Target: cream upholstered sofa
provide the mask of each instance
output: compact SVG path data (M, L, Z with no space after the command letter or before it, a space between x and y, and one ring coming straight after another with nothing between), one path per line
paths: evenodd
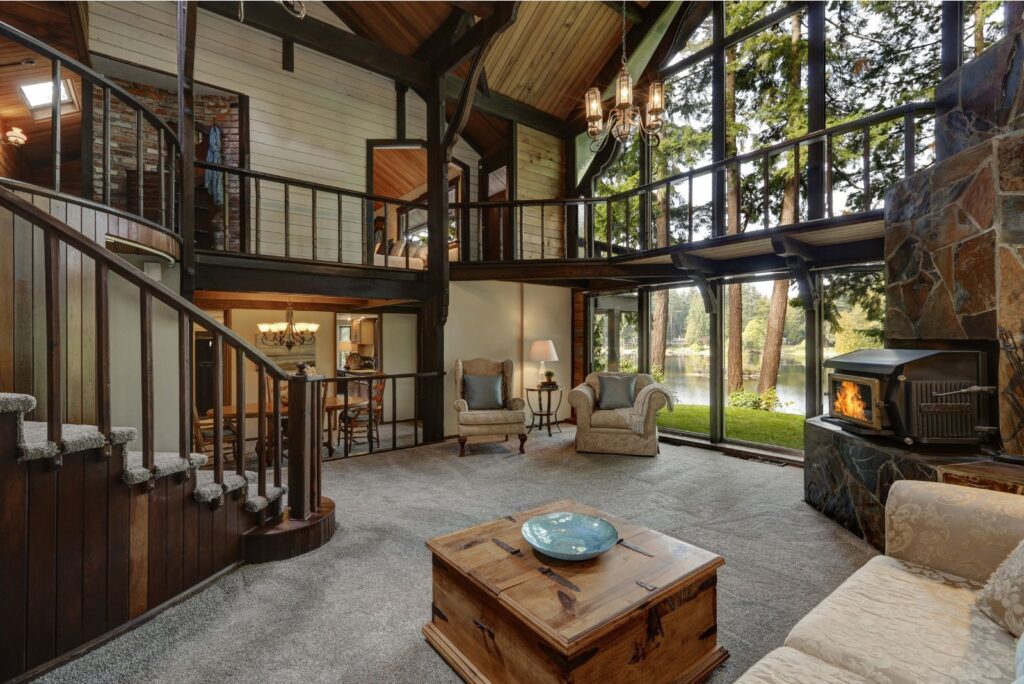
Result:
M456 389L455 409L457 413L458 439L460 446L459 456L464 456L466 442L470 436L491 436L516 434L520 441L519 453L525 453L526 432L525 425L525 402L520 398L511 396L513 372L513 362L509 359L499 361L481 358L466 360L456 360L454 369ZM465 398L464 383L464 375L502 376L501 391L504 408L492 410L470 410Z
M862 683L866 682L948 684L1011 682L1015 679L1015 637L980 611L974 602L979 589L1024 537L1024 496L931 482L899 481L892 486L886 505L886 553L870 560L797 624L788 635L783 646L767 654L737 681L743 684L783 683Z
M656 412L666 406L671 406L672 398L668 390L647 374L600 372L587 375L583 383L573 389L569 395L569 402L576 412L577 429L576 438L576 451L655 456L659 452ZM623 376L636 375L636 398L633 406L629 408L606 410L599 409L600 375Z

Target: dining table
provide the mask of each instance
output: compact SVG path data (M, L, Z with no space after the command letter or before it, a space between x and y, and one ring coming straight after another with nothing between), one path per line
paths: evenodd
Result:
M346 394L338 394L327 397L323 408L326 415L327 438L325 442L329 455L333 455L338 443L335 439L335 431L341 432L338 417L339 413L347 408L352 409L368 404L368 398L353 396L348 396L346 401ZM244 405L244 414L246 418L258 418L260 414L259 402L251 402ZM239 413L234 405L223 405L222 410L222 416L225 421L236 421ZM267 422L267 432L268 438L272 433L272 425L274 410L273 403L267 403L265 407L265 414ZM282 416L286 416L287 397L282 397ZM210 408L206 413L207 417L214 417L215 410Z

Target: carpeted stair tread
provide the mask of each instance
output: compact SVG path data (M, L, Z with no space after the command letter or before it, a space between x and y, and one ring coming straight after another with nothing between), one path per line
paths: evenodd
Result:
M19 460L24 461L54 458L59 453L73 453L103 447L108 441L96 426L88 425L66 424L62 426L62 440L59 445L49 441L47 437L47 423L38 421L24 421L19 418L19 429L18 446L20 454ZM137 434L134 428L127 427L112 428L109 442L114 445L126 443L135 439Z
M261 511L282 497L287 491L286 486L278 487L268 484L266 488L266 497L258 495L258 484L251 482L248 486L245 508L247 512L253 513Z
M0 413L28 413L35 409L36 405L36 401L34 397L26 394L6 393L0 393Z
M194 493L194 498L201 503L208 503L217 499L222 495L240 489L256 478L256 474L251 471L246 471L246 477L241 476L234 472L225 473L223 477L223 484L214 483L214 472L210 470L199 470L197 474L197 481Z
M207 462L207 458L204 454L194 453L190 454L187 460L181 458L179 452L155 452L154 457L154 468L152 472L143 465L143 455L141 451L128 451L125 455L125 468L122 478L125 483L130 486L146 482L153 478L158 479L170 475L184 472L189 469L196 470Z

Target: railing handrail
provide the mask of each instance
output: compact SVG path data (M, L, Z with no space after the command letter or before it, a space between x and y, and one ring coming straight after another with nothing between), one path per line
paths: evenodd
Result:
M374 194L276 174L239 167L200 160L196 160L195 165L200 168L223 172L249 178L255 178L273 183L330 193L377 202L385 202L389 204L408 206L427 209L426 203Z
M53 48L7 23L0 21L0 35L7 37L53 60L59 61L81 77L102 88L108 89L126 104L136 111L141 111L144 117L154 126L162 129L174 146L178 147L178 140L176 132L165 122L156 115L145 105L123 88L102 75L71 57Z
M273 361L233 331L211 317L204 311L161 283L150 278L135 267L52 215L21 198L9 189L0 187L0 205L42 230L56 233L59 239L83 254L103 264L110 270L141 289L149 292L157 299L177 312L186 314L191 320L209 331L218 333L228 345L241 350L254 363L265 367L267 371L281 380L288 380L291 376Z

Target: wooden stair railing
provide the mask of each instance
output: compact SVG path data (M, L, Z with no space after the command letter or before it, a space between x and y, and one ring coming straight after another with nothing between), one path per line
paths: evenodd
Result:
M52 64L51 81L54 95L51 99L51 125L50 162L52 166L51 188L61 192L61 163L62 155L60 87L68 72L82 78L82 111L88 110L87 122L93 119L94 87L99 89L101 98L102 126L100 185L101 189L99 200L111 207L112 172L111 107L115 101L131 111L135 119L134 136L135 168L137 179L134 197L126 197L127 209L144 218L144 183L147 149L156 148L155 171L158 175L158 206L155 220L166 230L176 234L178 222L175 216L178 175L180 171L180 149L177 136L170 126L125 89L81 63L7 23L0 22L0 37L9 39L37 53ZM81 189L82 197L93 200L95 170L88 168L88 181ZM92 136L92 130L81 134Z
M60 251L63 245L96 262L97 424L107 438L111 434L110 274L114 274L138 288L141 342L141 383L142 415L140 437L144 467L154 473L155 459L153 324L154 299L177 313L178 370L179 456L188 461L191 450L193 325L204 327L214 337L214 482L224 485L223 429L225 404L224 389L224 346L232 350L236 366L234 402L237 417L235 470L247 482L244 457L245 437L245 362L254 363L258 380L257 494L264 498L267 493L267 469L272 466L274 487L282 488L283 420L288 419L289 441L289 479L294 489L295 475L301 476L304 486L290 496L291 517L304 519L320 508L320 442L312 437L320 434L320 376L304 373L288 374L264 354L190 302L76 230L7 189L0 187L0 206L43 231L45 276L46 394L46 421L49 441L61 443L63 418L61 346ZM284 414L281 382L288 383L291 400Z

